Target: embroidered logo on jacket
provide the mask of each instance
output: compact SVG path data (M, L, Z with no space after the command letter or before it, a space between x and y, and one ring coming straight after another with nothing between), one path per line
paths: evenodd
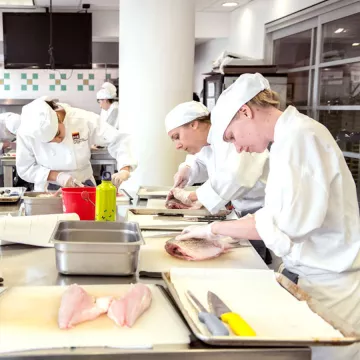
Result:
M82 138L80 137L80 133L78 132L73 132L72 135L73 143L75 144L79 144L83 142L85 142L89 139Z

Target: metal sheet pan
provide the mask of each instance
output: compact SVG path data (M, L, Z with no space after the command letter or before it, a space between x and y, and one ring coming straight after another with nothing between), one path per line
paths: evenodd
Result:
M170 186L141 186L137 192L137 196L141 199L161 198L165 198L172 187ZM189 186L191 187L186 187L185 190L190 191L195 191L199 188L195 186Z
M297 286L281 274L277 274L277 280L281 286L287 290L291 294L300 301L306 301L312 311L318 315L336 329L341 332L344 338L330 340L326 339L316 338L312 341L300 339L270 339L258 338L246 339L239 337L225 337L207 336L201 333L182 304L175 288L171 281L170 272L162 273L162 277L165 282L170 293L193 333L198 339L209 345L215 346L238 347L290 347L313 346L322 346L326 345L337 346L343 346L352 344L356 342L360 342L360 334L351 326L327 309L319 302L311 297Z
M16 196L6 196L0 195L0 203L15 203L22 197L26 190L26 188L20 187L1 187L0 189L0 193L1 191L10 190L11 194L12 192L16 192L20 195Z

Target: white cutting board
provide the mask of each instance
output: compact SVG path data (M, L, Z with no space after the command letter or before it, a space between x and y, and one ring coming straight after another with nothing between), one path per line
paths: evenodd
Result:
M146 207L148 208L155 209L159 209L161 210L166 209L165 203L166 201L166 199L148 199Z
M153 285L148 285L152 292L152 304L148 311L140 317L132 328L118 327L105 314L95 320L83 323L70 330L59 330L57 320L61 297L66 288L58 286L26 287L17 287L11 288L0 296L0 353L16 351L78 347L148 348L158 345L189 344L189 332L173 308L158 288ZM91 295L100 296L114 295L119 296L125 293L129 285L94 285L84 287Z
M164 248L166 241L171 238L149 238L144 235L145 245L142 246L140 250L139 266L138 267L139 271L156 272L167 272L172 268L214 268L247 269L269 269L247 240L243 244L251 246L245 247L237 248L214 259L199 261L187 261L176 258L168 254Z
M207 225L203 222L195 222L179 221L168 219L170 220L160 220L154 219L154 215L139 215L135 214L128 210L127 212L126 220L130 222L137 222L141 228L166 229L170 229L174 228L180 230L182 230L191 225Z

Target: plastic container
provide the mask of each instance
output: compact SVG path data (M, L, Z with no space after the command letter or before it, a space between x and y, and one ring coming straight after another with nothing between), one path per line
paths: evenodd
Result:
M87 187L85 188L78 187L76 188L63 188L62 191L63 205L63 209L64 213L77 213L81 220L94 220L95 218L96 188Z
M95 220L103 222L112 221L116 221L116 197L117 191L116 187L112 184L111 179L111 172L104 172L102 176L102 183L96 187L96 209Z

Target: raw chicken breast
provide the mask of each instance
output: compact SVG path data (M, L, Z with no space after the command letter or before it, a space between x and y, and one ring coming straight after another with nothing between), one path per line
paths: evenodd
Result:
M150 289L146 285L140 284L135 284L130 290L123 298L117 300L113 300L108 311L108 317L114 321L117 325L121 326L125 326L132 327L138 318L150 307L152 299L152 295Z
M77 324L87 321L96 319L99 316L107 312L113 297L101 297L96 299L90 295L82 288L76 284L71 284L62 296L61 303L58 315L58 324L60 329L68 329L73 327Z

